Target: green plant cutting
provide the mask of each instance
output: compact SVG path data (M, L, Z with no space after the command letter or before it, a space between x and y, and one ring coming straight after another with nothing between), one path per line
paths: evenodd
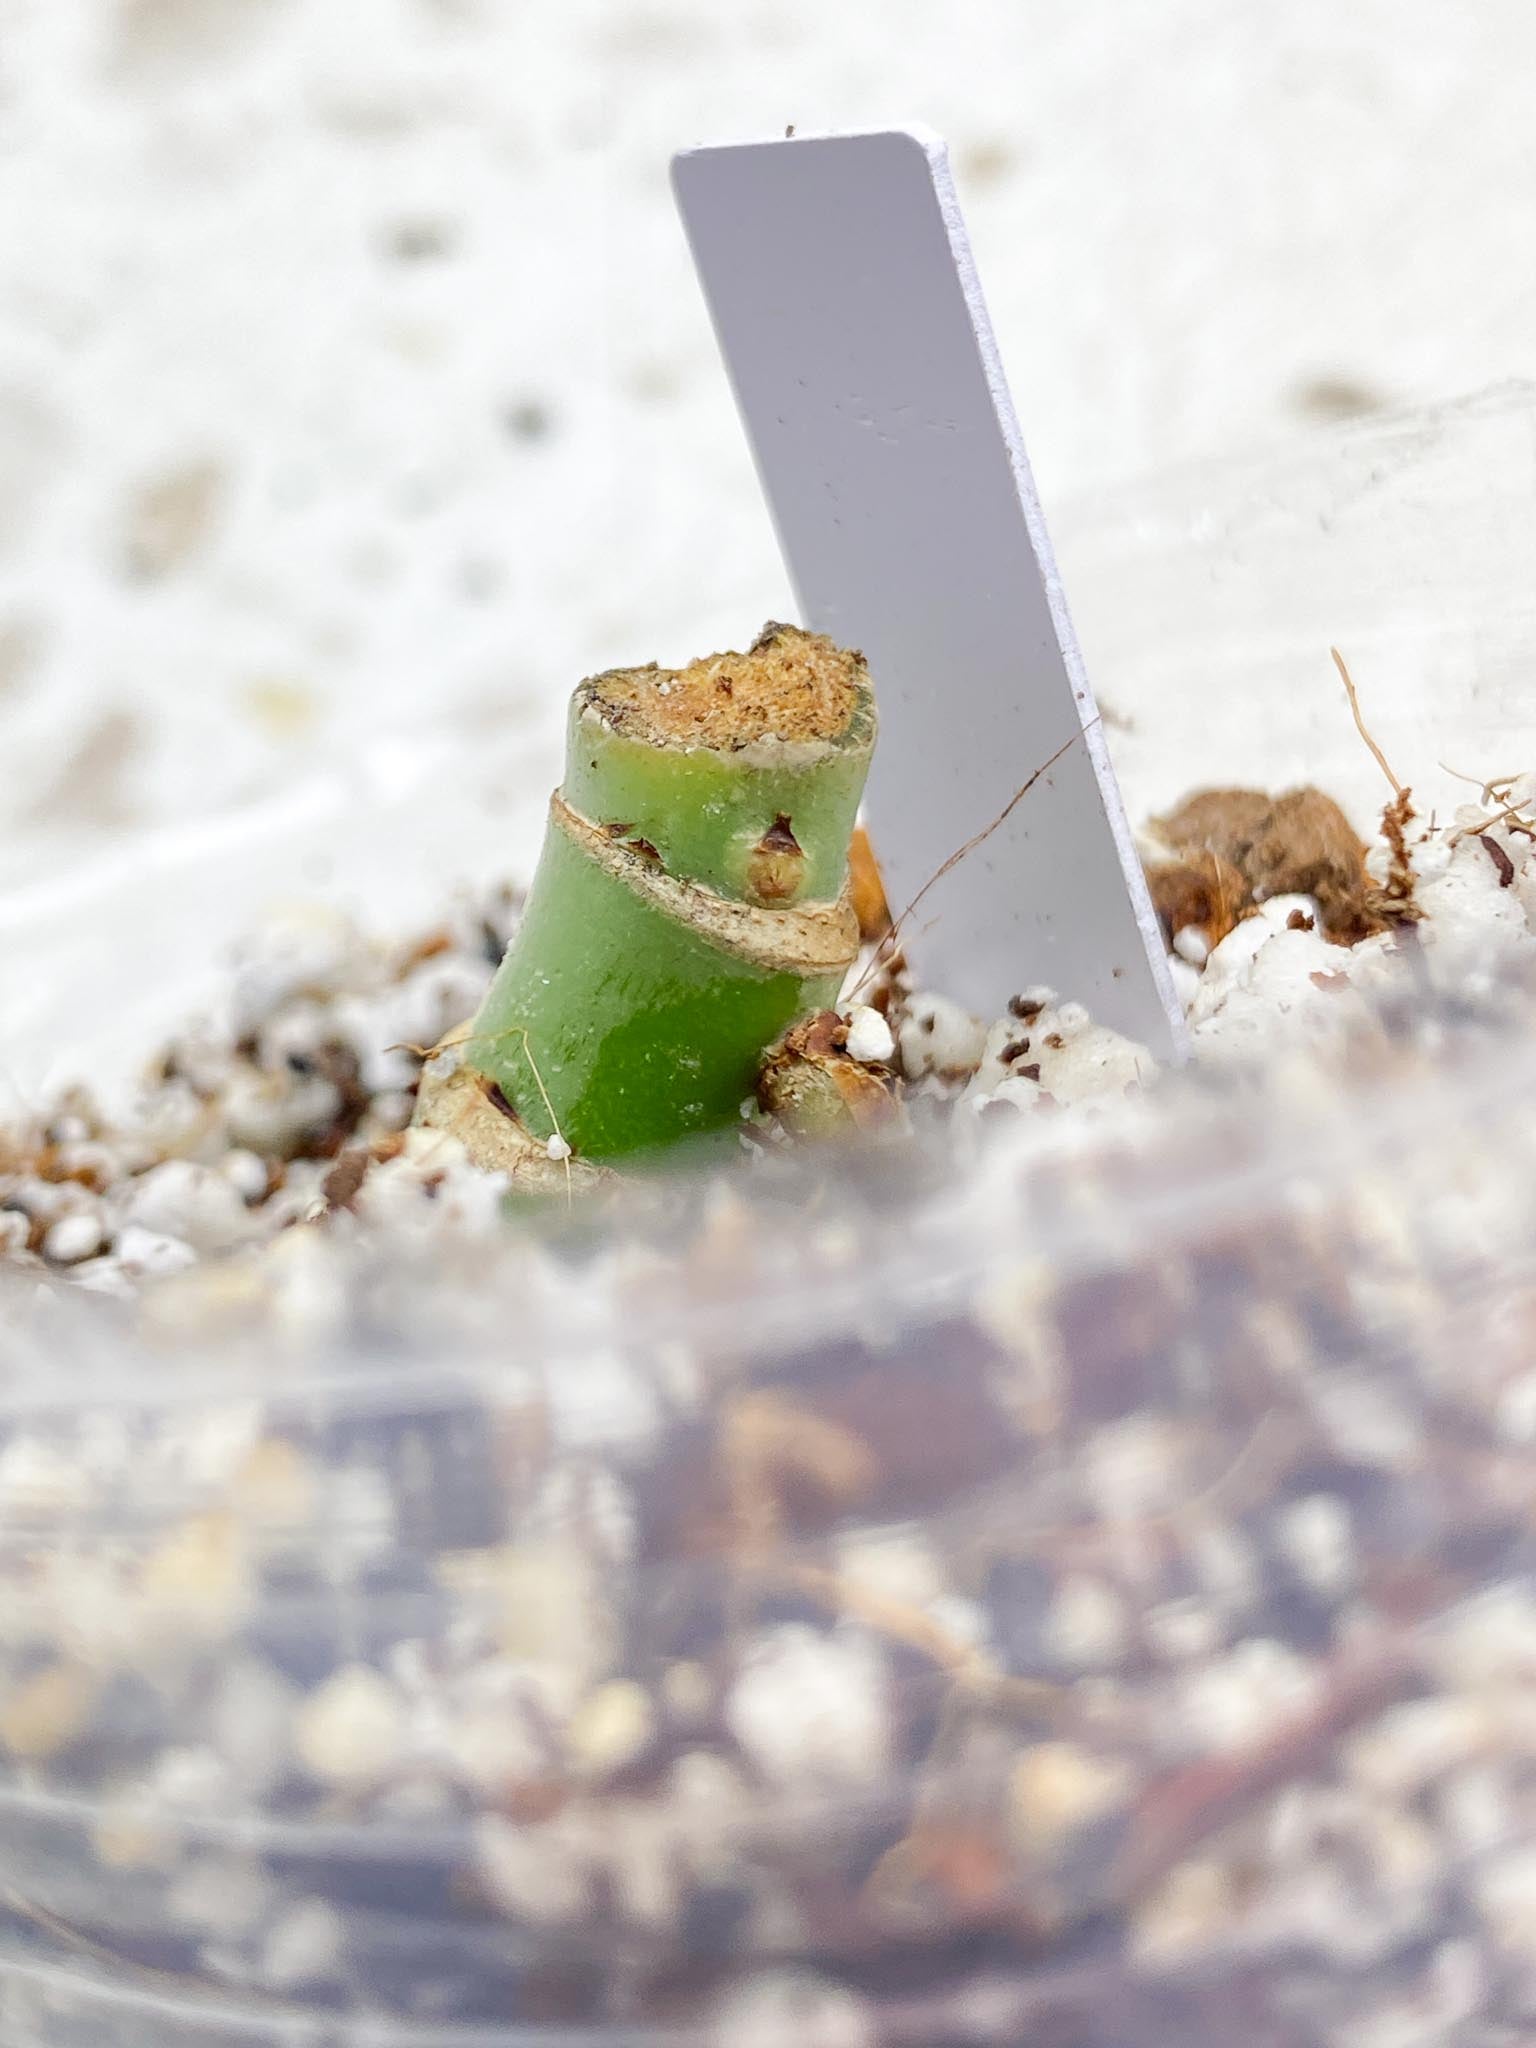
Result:
M610 671L582 682L571 700L564 781L553 797L543 850L520 925L478 1015L436 1049L424 1072L416 1121L455 1133L480 1163L507 1171L523 1186L601 1179L605 1168L736 1126L767 1051L797 1022L834 1004L860 944L848 879L849 846L877 734L874 699L863 656L794 627L770 625L747 652L715 655L676 671L648 667Z

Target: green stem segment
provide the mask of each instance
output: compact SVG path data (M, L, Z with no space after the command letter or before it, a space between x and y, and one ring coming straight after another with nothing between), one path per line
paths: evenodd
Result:
M859 940L847 893L848 848L876 734L873 702L862 658L791 627L769 627L748 654L717 657L680 672L621 670L583 683L572 702L565 776L521 925L463 1048L463 1062L541 1146L553 1137L590 1162L624 1159L734 1124L753 1089L762 1052L801 1016L834 1003Z

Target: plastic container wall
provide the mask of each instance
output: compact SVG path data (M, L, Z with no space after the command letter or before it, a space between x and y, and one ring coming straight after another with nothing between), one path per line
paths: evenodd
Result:
M111 1324L18 1300L0 1342L0 2038L29 2048L672 2042L1114 2047L1518 2041L1536 2024L1536 1598L1533 1583L1536 1081L1526 1039L1387 1025L1363 1059L1168 1094L1099 1132L999 1147L967 1176L877 1169L721 1197L614 1241L391 1255L291 1231L260 1272L230 1266L162 1289L131 1355Z

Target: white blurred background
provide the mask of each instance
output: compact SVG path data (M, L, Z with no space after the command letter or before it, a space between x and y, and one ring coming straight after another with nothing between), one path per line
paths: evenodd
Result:
M449 881L531 858L569 686L591 668L735 644L789 602L667 192L668 155L686 143L919 119L948 134L995 323L1134 812L1203 779L1328 774L1367 815L1380 791L1341 710L1326 644L1342 639L1405 776L1429 776L1442 753L1479 773L1529 765L1536 414L1522 392L1401 426L1390 415L1533 374L1536 363L1536 11L1524 0L1050 0L50 0L0 0L0 1059L33 1086L62 1011L77 1016L103 978L98 947L135 935L105 1028L132 1040L158 1025L267 899L311 888L400 923Z

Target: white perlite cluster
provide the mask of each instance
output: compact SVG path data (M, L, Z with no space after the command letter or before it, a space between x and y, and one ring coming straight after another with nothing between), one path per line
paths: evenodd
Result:
M406 945L373 941L342 916L318 911L275 924L248 947L235 969L224 1018L191 1030L160 1054L129 1117L110 1122L86 1092L75 1088L28 1126L0 1132L0 1258L63 1272L76 1287L126 1297L145 1283L273 1241L294 1225L354 1202L378 1229L473 1228L499 1216L499 1183L470 1169L452 1139L408 1129L421 1053L477 1005L505 946L515 902L498 890L479 902L455 904L437 929ZM351 1177L367 1161L367 1187Z

